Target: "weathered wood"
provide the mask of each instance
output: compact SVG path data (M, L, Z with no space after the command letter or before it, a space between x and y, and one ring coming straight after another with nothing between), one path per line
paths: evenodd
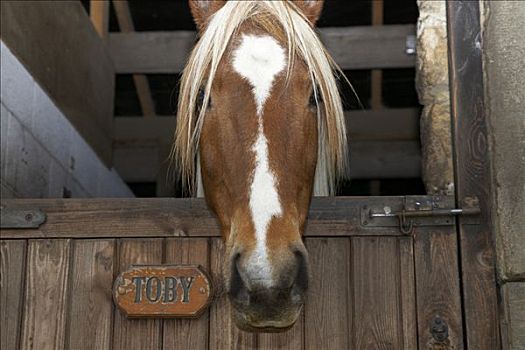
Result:
M395 109L369 110L354 110L345 112L348 136L352 140L419 140L419 108L396 108ZM120 147L155 147L164 144L169 145L173 141L176 124L176 118L172 117L160 116L150 119L141 118L137 116L124 117L118 116L115 120L114 132L115 146Z
M492 226L491 207L493 202L492 198L491 167L488 155L487 122L484 107L484 92L481 50L482 45L481 36L479 2L465 1L447 2L447 18L449 45L449 54L452 126L454 138L455 187L458 204L466 197L478 196L481 212L481 222L480 226L468 225L468 218L458 218L460 241L464 314L468 349L497 349L501 348L499 328L499 317Z
M435 227L422 230L415 228L414 245L417 306L418 332L419 349L463 349L463 335L459 278L456 235L454 227L445 227L439 228ZM431 329L433 321L436 317L440 317L448 326L448 338L443 342L439 342L432 336Z
M224 257L224 245L222 239L215 238L211 239L210 270L216 291L215 300L210 309L209 336L209 348L218 350L243 349L257 349L257 336L253 333L249 333L239 330L234 323L231 317L231 306L224 288L221 284L223 280L222 276Z
M28 246L25 289L25 295L21 342L21 349L66 349L66 331L67 303L69 291L68 279L70 267L70 240L30 240Z
M1 39L26 67L33 77L45 91L106 165L110 165L112 156L112 142L114 79L113 63L105 47L92 25L81 3L77 1L1 1Z
M0 243L0 337L0 349L16 349L20 348L19 340L20 338L20 327L22 316L23 296L25 271L26 245L26 241L22 240L16 241L8 241L2 240Z
M291 329L283 333L259 333L257 336L257 349L265 349L269 350L278 349L295 349L299 350L305 348L304 340L305 336L304 313L304 309L299 316L297 321Z
M95 29L103 41L107 41L109 29L109 8L110 2L105 0L102 1L98 0L90 0L90 18L93 25Z
M415 286L413 281L404 280L406 290L401 290L401 273L408 273L401 270L401 255L397 238L389 237L364 237L352 239L352 290L353 303L352 314L354 343L348 348L362 349L377 348L410 349L416 349L415 344L405 343L405 332L404 328L405 318L414 322L410 327L415 328L415 322L414 311L409 304L403 304L402 294L414 295ZM413 257L402 257L409 260ZM416 335L409 333L410 337Z
M168 349L208 349L208 336L209 312L208 310L196 320L165 320L163 326L163 348ZM202 266L209 272L209 246L208 239L204 238L171 238L166 240L165 249L166 263L181 264L197 264Z
M340 238L324 239L309 239L306 244L309 254L312 278L304 310L305 320L305 349L348 349L352 348L351 322L348 311L351 306L351 296L348 292L350 287L351 253L350 240L346 238Z
M220 232L218 224L214 216L207 208L204 199L188 198L184 199L166 198L157 198L153 199L34 199L2 200L2 206L22 209L39 208L47 214L47 221L37 229L1 229L1 237L7 239L44 237L49 238L171 237L220 237ZM402 236L397 226L384 227L364 226L361 222L361 210L365 205L383 208L386 205L394 209L403 207L403 197L317 197L312 200L305 235L310 237L323 236L393 236Z
M111 341L113 310L113 304L111 290L113 279L115 256L115 239L107 240L77 240L73 242L73 250L71 280L71 295L69 299L68 337L67 348L74 349L111 349Z
M162 336L161 332L162 320L156 319L139 319L135 320L126 318L119 309L115 309L113 333L113 348L118 349L158 349L162 341ZM163 239L126 239L119 242L119 272L124 271L134 264L158 264L162 263L163 249Z
M318 30L322 40L338 64L344 69L396 68L413 67L415 62L414 56L405 55L406 36L415 34L415 25L385 25L376 27L366 26L360 27L322 28ZM190 51L196 40L196 33L189 31L176 31L172 32L153 32L119 33L110 34L109 41L109 50L114 60L117 73L177 73L182 71Z
M418 342L417 331L418 324L417 321L416 297L415 276L413 241L412 237L403 237L399 239L400 263L400 286L401 296L400 300L402 307L402 331L403 329L402 349L418 349L417 342Z

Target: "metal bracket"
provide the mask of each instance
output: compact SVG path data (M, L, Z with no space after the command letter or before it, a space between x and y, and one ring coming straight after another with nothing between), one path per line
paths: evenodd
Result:
M462 202L462 208L454 208L453 198L444 196L409 196L411 197L404 197L404 203L395 209L388 206L368 208L364 206L361 210L361 225L371 227L391 227L398 226L400 230L403 234L411 234L414 228L418 226L446 226L455 224L454 216L463 215L473 216L467 224L479 224L479 217L480 211L478 199L474 197L465 198Z
M4 229L33 228L39 228L41 224L45 222L47 218L46 214L40 210L36 209L32 210L14 209L3 207L0 210L1 217L0 224L0 228Z

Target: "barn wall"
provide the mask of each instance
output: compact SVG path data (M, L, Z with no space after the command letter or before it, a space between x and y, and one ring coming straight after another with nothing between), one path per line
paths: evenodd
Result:
M86 12L79 1L0 1L1 30L0 35L4 43L24 65L34 78L52 99L91 147L104 162L108 166L112 165L112 141L114 82L114 72L113 63L105 46L95 30Z
M41 87L33 78L28 71L1 40L1 93L0 97L1 111L1 198L18 197L29 197L33 198L70 196L75 197L132 197L133 195L114 169L108 169L92 149Z
M453 183L452 147L451 136L450 107L448 76L447 36L445 0L417 0L420 13L417 26L417 44L416 85L420 102L424 106L420 121L420 130L422 149L422 177L428 194L438 193L453 194L454 190Z
M525 67L524 63L525 51L525 26L525 7L522 1L487 1L482 3L484 7L484 41L485 97L489 126L489 143L492 164L493 192L494 202L492 206L496 239L499 278L502 285L501 291L503 302L504 319L502 329L504 337L508 342L510 349L525 349L525 187Z

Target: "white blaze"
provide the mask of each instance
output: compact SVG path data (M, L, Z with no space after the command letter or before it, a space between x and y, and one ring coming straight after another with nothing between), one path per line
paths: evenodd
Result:
M282 215L282 210L280 200L277 192L275 176L269 166L268 153L268 141L264 134L263 117L264 105L270 93L275 77L285 68L286 60L284 50L273 37L265 36L243 35L240 45L234 53L233 62L233 68L252 85L256 105L258 121L258 134L252 149L255 154L255 165L249 203L253 222L255 227L256 242L256 249L250 259L250 278L259 280L266 284L271 284L271 269L268 259L266 243L267 230L272 217Z

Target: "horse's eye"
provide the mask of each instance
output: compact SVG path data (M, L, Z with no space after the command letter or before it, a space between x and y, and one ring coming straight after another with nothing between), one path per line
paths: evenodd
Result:
M196 109L199 110L202 108L204 101L205 96L205 92L204 89L200 89L197 97L196 104ZM208 109L211 107L211 97L208 102L207 110Z
M319 92L318 90L317 96L317 100L316 102L316 97L314 93L312 91L312 94L310 96L309 103L310 107L317 107L318 102L320 105L322 102L321 95L320 97Z

